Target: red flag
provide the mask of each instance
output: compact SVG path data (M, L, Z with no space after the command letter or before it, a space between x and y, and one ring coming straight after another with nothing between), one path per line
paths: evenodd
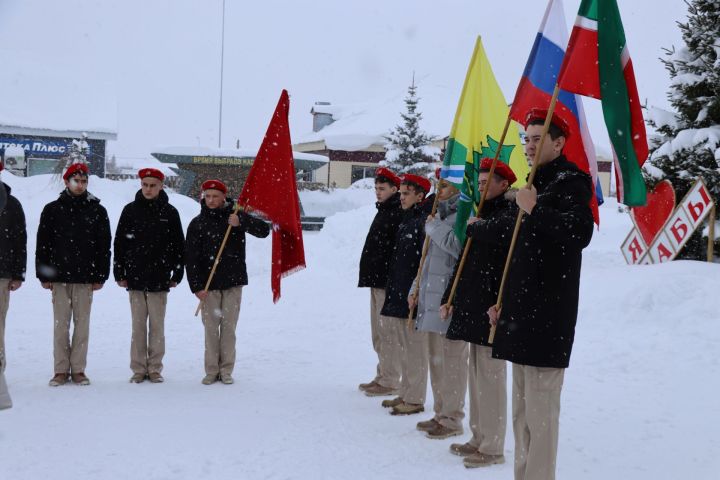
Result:
M280 299L281 278L304 268L305 264L303 241L300 219L300 210L296 182L288 119L289 109L289 97L287 91L283 90L261 146L253 164L238 200L240 205L247 206L265 215L272 223L272 259L271 282L274 303Z

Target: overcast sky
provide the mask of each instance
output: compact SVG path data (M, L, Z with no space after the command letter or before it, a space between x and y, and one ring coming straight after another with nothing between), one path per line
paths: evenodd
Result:
M242 147L258 147L282 88L291 93L291 129L295 139L311 130L310 108L315 100L349 103L385 98L406 89L414 72L427 82L460 89L477 35L481 35L497 78L509 102L512 98L547 3L543 0L349 1L327 0L226 0L223 147L232 147L238 139ZM122 157L146 157L155 145L217 146L222 0L1 0L0 5L0 48L49 66L63 64L91 88L96 78L110 82L117 93L118 141L109 145L110 152ZM667 108L668 75L658 60L663 48L682 43L676 21L686 19L687 10L683 0L618 0L636 72L641 100ZM597 144L608 145L598 101L585 102L591 130ZM576 16L579 0L564 0L569 28ZM4 62L3 75L13 75L13 65ZM2 103L16 101L2 92ZM449 100L454 111L457 97Z

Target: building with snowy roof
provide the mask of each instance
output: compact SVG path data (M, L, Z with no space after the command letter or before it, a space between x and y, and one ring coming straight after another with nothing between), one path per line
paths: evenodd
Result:
M239 194L256 156L256 150L240 149L223 149L204 147L165 147L156 149L150 154L160 162L169 166L177 173L178 177L175 188L181 193L195 198L199 198L200 186L205 180L215 178L222 180L228 186L230 195L234 196ZM294 162L299 188L305 183L316 183L317 171L329 162L326 156L297 152L293 152Z
M387 99L356 104L332 104L328 102L316 102L310 112L312 116L312 132L300 136L293 147L296 151L322 155L328 158L327 165L318 170L317 174L328 186L344 188L361 179L374 176L374 171L385 157L387 140L385 138L402 120L400 115L406 111L404 100L407 92L400 92ZM459 92L447 87L421 84L418 88L417 94L419 99L418 111L422 113L420 128L428 134L436 138L433 146L443 150L452 124Z
M3 103L0 112L0 154L6 161L6 168L16 174L26 176L45 173L54 173L61 169L74 141L86 141L86 157L92 174L104 177L106 141L117 139L117 105L114 90L102 81L91 80L87 75L52 67L35 62L27 58L14 58L3 63L6 67L0 78L0 90L3 94Z

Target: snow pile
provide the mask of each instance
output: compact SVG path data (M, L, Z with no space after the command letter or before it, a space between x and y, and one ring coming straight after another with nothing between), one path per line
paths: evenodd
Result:
M377 399L361 395L356 385L373 377L375 367L368 322L369 291L357 288L357 265L367 229L375 213L372 190L356 189L300 193L310 205L336 208L321 232L304 234L308 268L283 280L282 300L273 306L270 289L270 239L247 238L249 286L244 289L238 332L238 354L234 385L203 386L203 326L193 313L197 303L184 282L169 294L166 327L165 384L129 384L130 317L127 293L110 281L94 297L87 373L94 384L84 388L71 385L52 389L46 385L52 373L52 322L50 296L34 278L33 259L36 230L42 205L55 198L60 189L49 176L22 178L1 175L23 203L28 220L30 262L27 282L12 294L6 333L8 364L6 374L16 408L0 413L3 479L126 479L347 478L488 478L513 479L513 444L510 424L505 448L507 463L480 472L465 470L459 458L448 453L449 444L470 436L431 442L415 430L415 423L430 417L432 397L429 391L425 415L400 418L390 417ZM616 201L609 198L601 208L602 225L585 253L576 341L563 392L557 478L600 480L623 477L638 480L715 479L719 468L720 404L716 401L720 364L716 351L720 341L720 315L716 299L720 286L720 266L696 262L631 267L626 265L618 248L632 226L627 214L619 213ZM90 191L102 199L114 228L123 205L134 197L139 181L116 182L90 177ZM170 201L178 208L184 226L200 211L196 201L170 192Z
M300 197L304 211L307 216L319 216L328 217L340 212L344 212L365 206L374 204L376 200L374 192L374 179L365 179L359 182L371 183L372 187L366 188L361 188L355 187L347 189L336 189L331 192L323 191L309 191L307 190L299 192Z

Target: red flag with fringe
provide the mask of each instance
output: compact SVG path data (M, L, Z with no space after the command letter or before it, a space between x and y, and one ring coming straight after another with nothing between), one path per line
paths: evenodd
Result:
M274 302L278 301L281 295L281 279L306 267L301 225L299 200L296 184L296 176L292 151L288 117L289 113L289 94L283 90L261 146L253 164L238 200L239 204L262 213L272 224L272 257L271 284Z

